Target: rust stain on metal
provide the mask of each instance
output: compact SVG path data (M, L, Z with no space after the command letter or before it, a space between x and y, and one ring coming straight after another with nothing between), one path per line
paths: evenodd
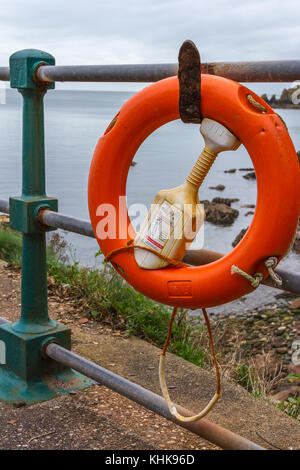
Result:
M40 89L46 90L48 86L48 83L40 79L38 74L39 68L44 66L48 66L50 65L46 62L41 62L36 65L33 76L33 80Z
M206 74L216 75L215 74L215 67L216 63L204 63L206 64L201 64L201 73Z
M182 45L180 49L178 58L179 62L178 74L179 84L179 109L181 120L186 123L201 123L201 65L200 56L195 44L191 41L187 40Z
M44 223L43 218L44 212L48 210L52 210L47 206L43 207L41 207L38 212L38 216L35 221L36 225L40 228L39 229L45 232L48 226Z

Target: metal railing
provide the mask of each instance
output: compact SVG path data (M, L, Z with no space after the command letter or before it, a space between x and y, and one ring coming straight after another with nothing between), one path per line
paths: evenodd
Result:
M117 65L87 65L53 66L44 65L39 68L36 73L37 79L43 82L114 82L153 82L176 75L178 71L178 63L171 64L139 64ZM201 68L201 73L220 76L240 82L291 82L299 79L300 75L300 60L280 60L278 61L218 62L202 63ZM0 80L9 81L10 77L9 67L0 67Z
M80 388L89 385L84 377L89 377L184 427L224 449L264 449L254 443L204 419L194 423L179 423L170 414L163 398L75 354L70 351L70 331L65 326L51 320L48 315L47 297L46 248L45 231L59 228L91 237L95 237L90 222L62 214L57 212L57 199L46 197L45 184L43 98L48 89L54 87L53 81L71 81L150 82L177 75L178 64L55 66L55 60L50 54L36 50L24 50L10 56L10 67L0 67L0 80L10 80L11 88L17 88L23 96L23 156L22 193L20 197L13 197L8 201L0 200L0 211L9 214L11 227L23 233L22 254L22 286L21 315L18 322L11 323L0 317L0 339L6 343L7 363L0 367L0 399L9 402L22 399L27 403L48 399L73 387ZM218 63L201 64L201 72L217 75L243 82L270 82L293 81L300 78L300 60L285 61ZM283 280L282 289L300 293L300 275L276 269ZM191 264L204 264L223 255L203 250L199 252L187 252L185 260ZM49 376L65 383L65 387L49 386ZM187 416L192 415L190 411L179 407L181 413ZM84 375L74 375L73 369Z

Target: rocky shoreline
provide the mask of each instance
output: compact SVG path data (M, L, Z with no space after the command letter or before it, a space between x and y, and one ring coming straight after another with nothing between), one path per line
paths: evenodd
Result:
M268 96L265 92L261 97L262 99L274 109L300 109L299 98L300 89L298 84L295 87L287 89L285 87L282 91L280 98L277 98L275 94L272 95L270 99Z
M216 348L221 357L228 360L234 356L237 363L246 364L254 369L257 376L268 383L267 395L276 403L282 402L291 397L296 398L300 396L300 299L291 294L279 294L286 299L286 306L280 308L276 307L253 310L253 312L228 315L211 314L212 327L216 340ZM291 374L299 376L294 378L286 378Z

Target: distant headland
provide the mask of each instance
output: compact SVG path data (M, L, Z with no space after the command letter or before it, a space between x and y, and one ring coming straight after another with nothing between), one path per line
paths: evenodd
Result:
M275 94L269 99L266 93L261 96L262 99L273 108L299 109L300 109L300 86L287 89L283 89L280 98L277 98Z

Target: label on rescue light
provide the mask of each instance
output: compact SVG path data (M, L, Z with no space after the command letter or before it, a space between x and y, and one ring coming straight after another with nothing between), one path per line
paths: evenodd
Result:
M160 207L158 212L153 218L153 220L150 219L151 224L149 229L144 238L143 242L151 248L159 252L163 249L166 242L170 239L175 227L177 223L182 217L182 211L164 201Z

